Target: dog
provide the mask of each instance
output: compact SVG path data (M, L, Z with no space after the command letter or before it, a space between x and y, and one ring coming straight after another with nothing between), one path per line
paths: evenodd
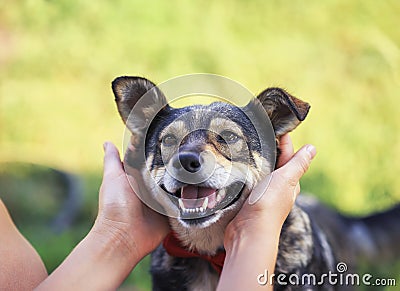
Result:
M277 148L274 159L279 157L279 138L297 127L306 117L310 108L309 104L293 96L281 88L268 88L242 108L222 101L206 105L194 105L176 109L169 105L164 95L156 85L145 78L121 76L112 81L112 88L119 113L131 134L130 143L125 155L124 165L138 170L146 188L146 199L153 200L169 215L171 232L164 241L152 254L151 270L153 290L215 290L223 264L224 256L223 240L225 228L242 207L254 186L274 170L270 155L261 150L262 141L257 133L257 126L266 122L256 113L253 120L248 119L252 112L262 111L268 115L274 131L273 143ZM314 199L301 194L282 227L275 271L275 275L284 274L288 278L290 274L314 274L317 278L329 272L336 272L338 262L346 262L350 271L361 261L376 261L388 258L399 258L400 251L397 245L400 241L400 207L362 218L345 217L324 206ZM347 289L340 286L307 284L291 285L274 282L274 290L322 290ZM203 167L212 161L216 169L204 180L193 183L186 183L180 174L183 170L194 175ZM132 119L130 113L139 102L143 103ZM185 199L200 198L200 203L189 204Z

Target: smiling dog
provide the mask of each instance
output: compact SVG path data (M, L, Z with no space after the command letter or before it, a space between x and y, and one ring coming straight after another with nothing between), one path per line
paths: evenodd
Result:
M174 108L168 105L164 94L149 80L138 77L119 77L113 81L112 86L119 113L133 135L125 157L125 165L139 170L149 194L167 213L171 213L169 220L172 231L161 245L152 253L153 290L215 290L224 259L223 241L225 228L238 212L256 184L275 169L270 154L262 151L263 138L257 131L257 127L265 122L256 112L262 110L269 116L275 135L270 149L277 147L274 159L279 156L279 137L295 129L307 116L310 106L279 88L268 88L242 108L221 101L207 105L195 105L182 108ZM379 250L385 250L388 257L399 256L396 244L400 239L400 230L394 221L400 219L399 208L366 218L348 218L331 211L313 200L300 196L285 222L281 234L275 274L313 274L318 277L331 271L336 271L336 264L342 260L353 267L359 257L378 257ZM281 285L275 284L275 290L308 289L334 289L330 285L315 286L310 283L299 286ZM130 112L145 94L146 98L140 111L131 119ZM388 226L376 239L374 232L383 222ZM144 156L142 162L138 149L144 143ZM143 131L144 123L148 125L147 132ZM250 115L255 116L253 120L248 119Z

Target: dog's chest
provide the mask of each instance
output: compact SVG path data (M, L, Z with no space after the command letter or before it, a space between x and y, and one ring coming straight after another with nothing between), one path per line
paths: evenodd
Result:
M216 290L218 282L218 275L210 269L209 263L202 261L199 260L199 263L194 272L195 276L193 276L191 281L188 284L188 290L199 291L205 291Z

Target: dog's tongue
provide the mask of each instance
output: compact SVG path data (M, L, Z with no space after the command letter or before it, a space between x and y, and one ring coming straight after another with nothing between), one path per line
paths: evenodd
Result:
M190 185L183 187L181 191L181 197L186 207L192 208L195 207L199 207L201 206L204 199L201 199L210 196L216 192L216 189L211 188L201 187ZM196 201L196 199L200 199L199 201Z
M211 194L215 193L216 190L211 188L201 187L190 185L183 187L181 193L181 198L186 199L195 199L204 198L211 195Z

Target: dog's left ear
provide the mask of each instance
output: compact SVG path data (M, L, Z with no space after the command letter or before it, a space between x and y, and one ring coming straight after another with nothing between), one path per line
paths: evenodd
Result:
M306 117L310 108L309 104L291 95L281 88L268 88L258 95L257 98L266 111L270 119L276 135L278 137L295 129Z

